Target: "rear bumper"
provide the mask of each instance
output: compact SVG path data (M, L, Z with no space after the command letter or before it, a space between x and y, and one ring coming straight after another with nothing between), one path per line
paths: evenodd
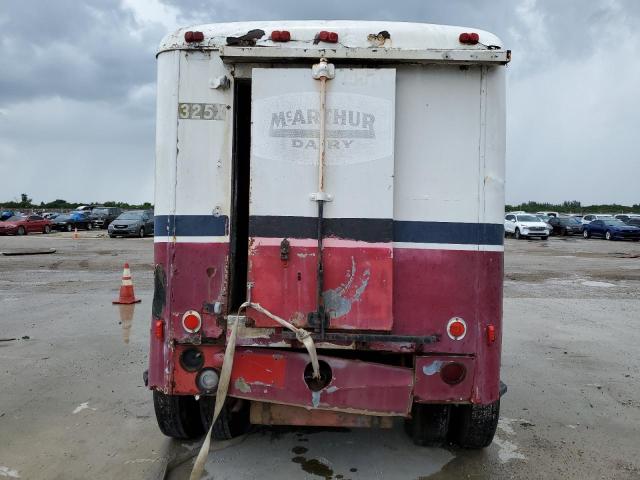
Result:
M320 360L329 366L331 373L328 383L315 391L306 384L305 369L309 369L309 356L304 353L262 348L240 348L236 350L228 395L248 400L315 409L370 415L406 417L410 414L412 403L452 403L456 404L475 403L489 404L500 397L499 372L491 372L491 378L479 378L476 356L446 355L427 355L415 357L415 368L395 366L358 360L326 356L319 356ZM180 367L180 355L188 346L177 346L173 358L174 371L171 394L200 394L196 384L197 372L188 372ZM441 375L442 367L453 362L462 364L466 371L463 379L455 385L446 384ZM205 367L221 368L223 348L217 346L204 347Z

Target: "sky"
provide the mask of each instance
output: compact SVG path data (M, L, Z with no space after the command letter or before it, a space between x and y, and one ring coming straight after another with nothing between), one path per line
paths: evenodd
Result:
M393 2L372 0L326 0L319 2L292 0L20 0L0 0L0 202L19 198L25 192L37 202L61 198L70 201L126 201L134 204L153 200L156 49L164 34L186 25L227 21L295 19L343 19L409 21L469 26L494 32L513 53L513 60L507 68L507 149L506 200L510 205L530 200L549 202L577 200L583 203L640 204L640 97L638 84L640 77L640 2L632 0L401 0Z

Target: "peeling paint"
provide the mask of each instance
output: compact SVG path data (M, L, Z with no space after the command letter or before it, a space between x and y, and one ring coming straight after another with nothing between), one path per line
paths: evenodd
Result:
M239 377L235 382L234 385L236 389L243 393L250 393L251 391L251 385L247 384L243 377Z
M330 394L333 393L338 390L338 387L334 386L332 386L328 388L327 387L326 392Z
M335 289L326 290L323 294L324 302L327 310L333 318L344 316L350 312L354 302L360 301L368 285L371 273L370 269L365 269L359 279L359 284L354 293L350 297L349 292L356 277L357 269L354 257L351 257L351 269L347 272L345 281Z
M442 366L444 362L440 360L437 360L428 365L424 365L422 369L423 373L428 376L430 376L436 374L440 371Z
M321 391L313 391L312 394L312 404L314 408L318 408L318 407L320 403Z

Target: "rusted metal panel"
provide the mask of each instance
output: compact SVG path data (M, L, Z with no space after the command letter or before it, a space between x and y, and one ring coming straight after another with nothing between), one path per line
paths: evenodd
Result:
M273 425L318 426L327 426L357 428L393 428L393 417L368 415L322 410L310 410L300 407L253 401L251 403L250 418L252 424Z
M318 358L330 366L332 373L329 383L319 391L312 391L304 381L304 372L309 362L308 354L271 350L239 349L236 353L229 392L231 396L253 400L284 404L312 409L343 411L351 413L406 416L410 410L413 385L413 374L412 369L323 356Z
M416 402L435 403L467 403L471 401L474 382L475 370L475 358L467 356L457 356L433 355L432 356L416 357L415 364L415 378L414 397ZM446 364L451 362L455 362L464 365L466 369L466 373L461 382L455 385L450 385L444 382L440 374L441 370Z

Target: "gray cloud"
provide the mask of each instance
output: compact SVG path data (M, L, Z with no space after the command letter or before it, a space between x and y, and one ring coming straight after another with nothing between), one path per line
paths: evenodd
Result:
M27 192L38 201L57 198L95 200L119 199L139 202L152 199L155 86L155 50L162 36L173 28L190 24L238 20L312 19L316 18L398 20L473 26L494 32L514 51L514 60L508 68L508 114L507 201L514 202L532 199L555 201L578 199L585 202L640 203L636 181L640 176L640 164L636 150L637 112L640 106L634 80L640 77L639 64L634 59L640 45L640 2L608 0L585 2L578 0L501 0L480 2L476 0L429 2L414 0L393 3L369 0L328 0L324 2L187 0L59 0L14 2L0 13L0 170L12 172L12 183L4 188L0 200ZM100 181L93 181L98 170Z

